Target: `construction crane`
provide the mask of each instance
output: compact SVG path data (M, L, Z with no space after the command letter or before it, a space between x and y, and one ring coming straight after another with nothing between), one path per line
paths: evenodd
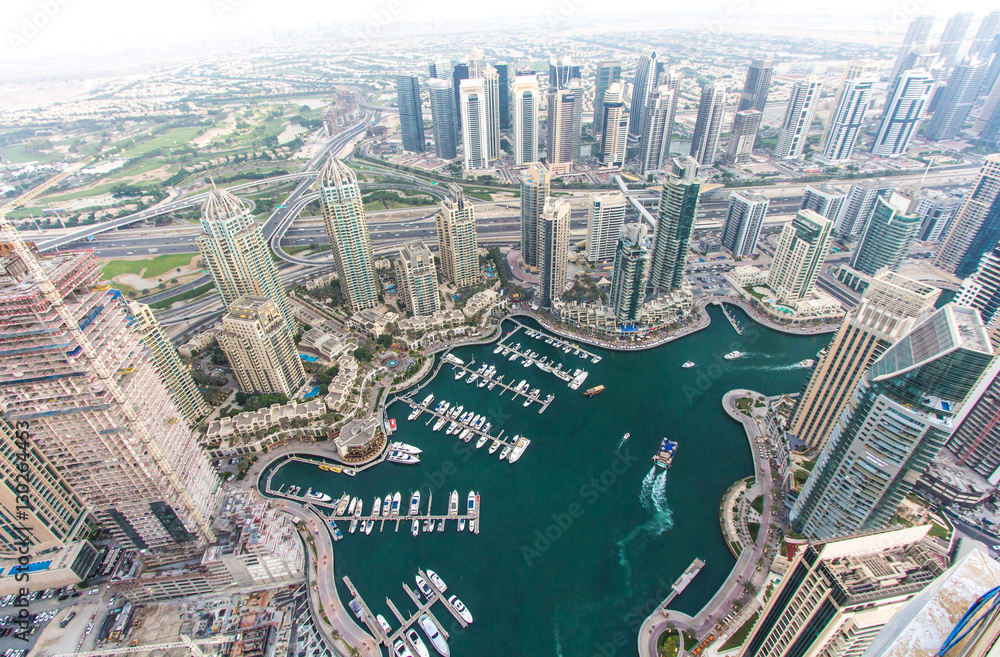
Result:
M128 399L111 370L105 364L94 345L80 327L78 321L71 311L32 251L23 240L7 216L8 212L42 193L89 163L94 158L87 158L77 165L57 175L0 208L0 232L28 269L46 300L57 313L67 330L85 355L93 370L122 411L139 445L129 439L121 442L138 465L143 463L143 450L155 462L167 480L174 493L193 518L207 542L215 542L215 536L207 518L202 514L170 464L164 457L160 446L153 438L139 419L137 409Z
M205 646L229 643L235 641L236 637L229 635L225 635L204 639L193 640L187 635L180 635L179 640L174 642L117 648L103 649L55 655L54 657L97 657L133 654L154 651L186 648L192 657L205 657L206 653L198 646Z

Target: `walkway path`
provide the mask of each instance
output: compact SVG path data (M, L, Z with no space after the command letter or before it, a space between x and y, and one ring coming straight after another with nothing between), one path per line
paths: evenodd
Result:
M745 588L755 591L763 586L769 571L770 562L776 554L777 534L770 529L772 520L774 499L773 495L774 479L767 458L759 448L763 438L754 419L745 415L736 408L736 400L747 395L757 398L764 398L760 393L742 389L728 392L722 399L723 408L730 417L743 425L750 442L756 481L763 491L764 501L760 530L753 548L743 550L728 578L712 598L694 617L672 610L659 610L648 617L639 629L637 640L640 657L655 657L657 640L661 633L671 626L692 632L699 641L727 616L741 598L748 597ZM763 417L766 407L758 409L751 406L751 415Z

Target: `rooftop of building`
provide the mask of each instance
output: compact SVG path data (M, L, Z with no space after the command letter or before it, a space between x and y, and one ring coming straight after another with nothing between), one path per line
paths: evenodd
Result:
M54 254L40 254L37 260L42 269L51 281L59 287L60 281L82 265L90 258L96 267L96 257L92 249L74 251L61 251ZM20 264L20 259L15 253L8 256L11 264L8 270L12 272L17 270L17 275L9 278L0 278L0 298L36 294L38 290L38 283L31 274L14 265L15 261Z
M214 184L207 194L201 210L203 220L216 221L222 222L243 215L249 211L250 205L224 189L217 188Z
M333 187L339 190L347 186L357 185L357 180L356 175L352 169L335 157L330 156L324 164L320 172L319 179L321 187Z
M995 488L987 479L969 467L961 464L956 456L948 449L942 449L931 463L926 474L946 485L953 490L973 495L982 494Z
M410 240L401 245L399 252L400 258L404 260L412 266L417 265L433 265L433 258L430 250L422 240Z

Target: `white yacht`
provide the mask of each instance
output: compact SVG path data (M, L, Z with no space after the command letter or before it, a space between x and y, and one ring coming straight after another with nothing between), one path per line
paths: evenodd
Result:
M447 590L447 586L439 576L435 572L431 570L427 570L426 573L431 583L437 588L439 592L443 593ZM457 490L454 495L457 499Z
M456 516L458 509L458 491L454 489L450 495L449 502L449 509L448 514L451 516Z
M422 450L414 446L405 443L399 442L393 442L390 446L390 450L411 454L418 455L422 453Z
M419 511L421 494L419 490L413 493L410 504L409 509L409 515L417 515Z
M743 355L739 350L734 350L724 355L724 359L729 360L734 360L739 358Z
M406 635L410 642L415 648L417 653L417 657L430 657L428 649L415 630L411 628L412 629L407 630Z
M482 435L479 439L476 444L476 449L483 447L483 446L489 438L487 435Z
M421 405L423 408L427 408L434 398L434 394L430 394L422 401Z
M489 453L491 454L495 453L498 448L499 448L501 444L498 440L494 440L490 446L489 449Z
M456 611L467 623L472 624L473 622L473 618L471 614L461 601L454 595L448 599L448 601Z
M525 437L521 436L515 436L514 441L515 445L507 461L512 464L519 459L531 441Z
M500 456L500 460L504 460L510 455L511 451L511 447L509 445L505 445L503 449Z
M430 641L436 652L443 657L450 657L450 650L446 641L439 631L437 627L426 614L419 616L418 623L421 629Z
M392 497L391 508L391 516L398 516L401 500L401 494L397 490Z

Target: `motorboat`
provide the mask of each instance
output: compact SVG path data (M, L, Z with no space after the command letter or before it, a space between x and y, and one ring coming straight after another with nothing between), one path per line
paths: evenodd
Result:
M422 401L421 405L423 408L427 408L434 398L434 394L430 394Z
M453 490L449 498L449 509L448 513L451 517L457 515L458 507L458 490Z
M334 541L339 541L343 539L343 536L339 528L334 521L330 522L332 528L333 538Z
M354 497L351 501L346 513L350 516L353 516L356 508L357 508L358 498Z
M476 444L476 449L483 447L483 446L489 438L487 435L482 435L479 439Z
M459 438L464 441L468 438L471 432L472 431L468 428L464 428L459 434Z
M351 522L349 528L349 533L354 534L357 529L359 521L356 517L351 520Z
M393 632L392 628L384 617L380 614L375 617L377 621L387 636L391 636Z
M805 368L813 367L816 362L812 359L805 359L796 363L796 367Z
M440 417L434 425L432 429L436 432L440 430L444 426L447 421L445 417Z
M531 441L525 437L521 436L519 437L515 436L515 444L511 453L507 461L512 464L519 459Z
M429 651L424 643L415 630L411 628L412 629L407 630L406 635L410 642L416 650L417 654L417 657L430 657Z
M473 622L473 618L470 612L460 600L454 595L447 599L449 603L461 617L461 618L471 625Z
M478 377L479 379L479 374L474 372L466 379L466 383L469 384L473 383Z
M420 462L420 458L417 455L394 451L388 455L386 460L399 464L416 464Z
M317 491L313 491L310 489L306 495L306 499L311 501L324 502L329 502L333 499L331 496Z
M350 496L345 492L338 502L335 513L336 516L340 516L344 514L349 504L350 500Z
M681 367L684 368L691 368L696 366L696 362L695 364L694 362L689 360L684 363Z
M743 355L739 350L734 350L724 355L724 359L729 360L734 360L739 358Z
M349 603L350 608L357 618L362 619L364 613L362 608L360 604L357 599L352 599Z
M431 583L437 588L439 592L443 593L447 590L447 586L440 577L435 572L431 570L427 570L426 573ZM456 492L456 498L457 496L457 490Z
M443 532L444 530L444 519L442 519L438 521L437 530L439 532Z
M502 344L498 344L496 348L493 351L494 354L498 354L503 348L503 346Z
M489 453L491 454L495 453L498 448L499 448L501 444L498 440L494 440L490 446L489 449Z
M500 456L500 460L504 460L508 457L510 453L512 448L508 445L506 445L503 449Z
M433 596L433 592L427 583L421 575L417 575L415 579L417 587L424 596L429 599Z
M370 535L373 529L374 525L374 521L372 520L365 521L364 532L366 535Z
M489 384L489 379L484 375L477 384L477 387L482 388Z
M391 516L398 516L401 500L401 495L398 491L392 496L391 511Z
M393 643L393 650L396 657L415 657L402 639L400 639Z
M408 416L408 420L413 421L423 413L423 409L417 406Z
M384 517L389 517L391 508L391 500L392 500L391 496L387 494L383 500L383 504L382 515Z
M464 410L464 405L460 405L452 411L451 416L453 419L457 419L462 413Z
M575 390L579 389L589 375L589 372L585 371L581 371L579 374L575 375L572 381L568 384L571 389Z
M477 417L474 423L474 428L477 430L481 430L484 425L486 421L485 415L481 416L477 416Z
M461 532L465 530L466 522L466 518L463 517L459 519L458 524L458 531Z
M409 515L415 515L419 512L420 502L420 490L414 492L411 498L409 509Z
M372 507L372 517L379 517L381 509L381 500L377 495L374 499Z
M418 455L422 453L422 450L414 446L405 443L399 442L393 442L390 446L390 451L396 451L409 454L413 454Z
M427 637L438 654L444 657L450 657L450 650L446 641L432 620L425 613L418 618L418 624L425 635Z
M483 432L484 433L489 433L490 429L491 429L492 425L490 422L486 422L484 426L479 430Z
M509 357L508 360L512 362L516 360L519 356L519 355L516 351L512 351L512 352Z
M477 508L478 498L474 491L470 491L467 500L467 511L468 515L473 516L476 514Z
M462 378L465 374L465 370L456 367L455 380L458 380Z
M363 512L363 502L360 498L354 512L354 517L357 518L361 516Z
M412 536L417 536L419 532L419 521L416 519L414 519L411 524L411 532Z
M451 420L446 430L446 435L451 435L455 433L459 426L457 422L453 420Z

